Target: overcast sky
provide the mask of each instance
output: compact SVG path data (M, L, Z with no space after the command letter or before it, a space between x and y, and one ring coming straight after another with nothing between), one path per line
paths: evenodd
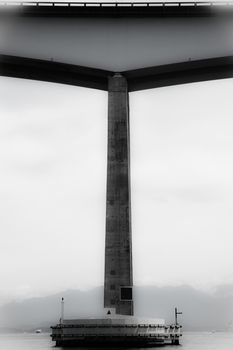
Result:
M103 284L104 262L107 124L107 94L101 91L54 84L0 77L0 227L1 233L0 256L0 273L1 287L0 294L3 299L47 294L71 288L88 288ZM189 284L198 288L210 288L217 284L233 283L233 257L232 253L233 237L233 136L232 101L233 79L162 88L130 94L133 253L134 281L136 285L172 285Z

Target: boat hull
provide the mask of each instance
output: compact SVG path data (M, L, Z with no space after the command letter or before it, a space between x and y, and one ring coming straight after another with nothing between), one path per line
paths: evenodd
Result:
M171 344L179 345L179 340L182 335L180 325L174 325L166 326L163 320L148 320L133 318L135 317L129 318L84 319L74 320L64 320L62 323L52 327L52 332L51 336L53 341L55 341L57 346L62 346L66 347L73 346L130 346L138 347Z

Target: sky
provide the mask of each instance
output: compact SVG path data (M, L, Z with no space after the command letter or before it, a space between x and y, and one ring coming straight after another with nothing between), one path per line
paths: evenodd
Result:
M0 227L1 233L0 260L1 302L11 299L45 295L68 289L87 289L104 284L104 256L107 134L107 93L95 90L49 83L0 77ZM233 79L222 80L147 90L130 94L130 110L133 254L134 284L139 285L179 285L186 284L202 289L210 289L219 284L233 283L232 266L233 222L232 218L233 204L233 138L232 101Z

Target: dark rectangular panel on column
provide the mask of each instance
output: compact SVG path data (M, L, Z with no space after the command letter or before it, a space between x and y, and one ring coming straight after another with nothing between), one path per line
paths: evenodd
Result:
M106 227L105 256L105 274L104 297L104 307L115 308L117 314L128 315L133 315L133 302L132 287L133 283L132 272L132 249L131 226L130 180L129 119L128 91L126 79L120 74L116 74L109 78L109 82L108 89L109 93L108 108L108 154L107 179Z

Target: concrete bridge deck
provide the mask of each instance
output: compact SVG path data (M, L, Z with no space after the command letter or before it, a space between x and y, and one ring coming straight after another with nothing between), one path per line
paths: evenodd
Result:
M175 85L197 82L229 78L233 78L233 56L227 56L225 57L213 58L201 60L183 62L166 65L157 66L119 72L127 79L129 92ZM113 71L99 69L69 64L58 62L21 57L0 54L0 76L20 78L59 83L108 91L108 77L115 75Z
M4 76L40 80L106 90L108 89L108 77L117 72L122 74L127 80L129 92L145 89L207 80L233 77L233 3L205 2L98 2L25 2L1 3L0 10L0 74Z
M162 17L203 16L212 16L220 12L225 15L226 15L233 11L233 4L230 2L223 3L219 2L209 2L205 1L195 2L147 2L107 2L58 2L40 1L42 2L28 1L22 2L15 1L15 2L3 3L5 2L0 3L1 8L8 11L17 10L23 15L36 16L70 16L77 17L82 16L119 17Z

